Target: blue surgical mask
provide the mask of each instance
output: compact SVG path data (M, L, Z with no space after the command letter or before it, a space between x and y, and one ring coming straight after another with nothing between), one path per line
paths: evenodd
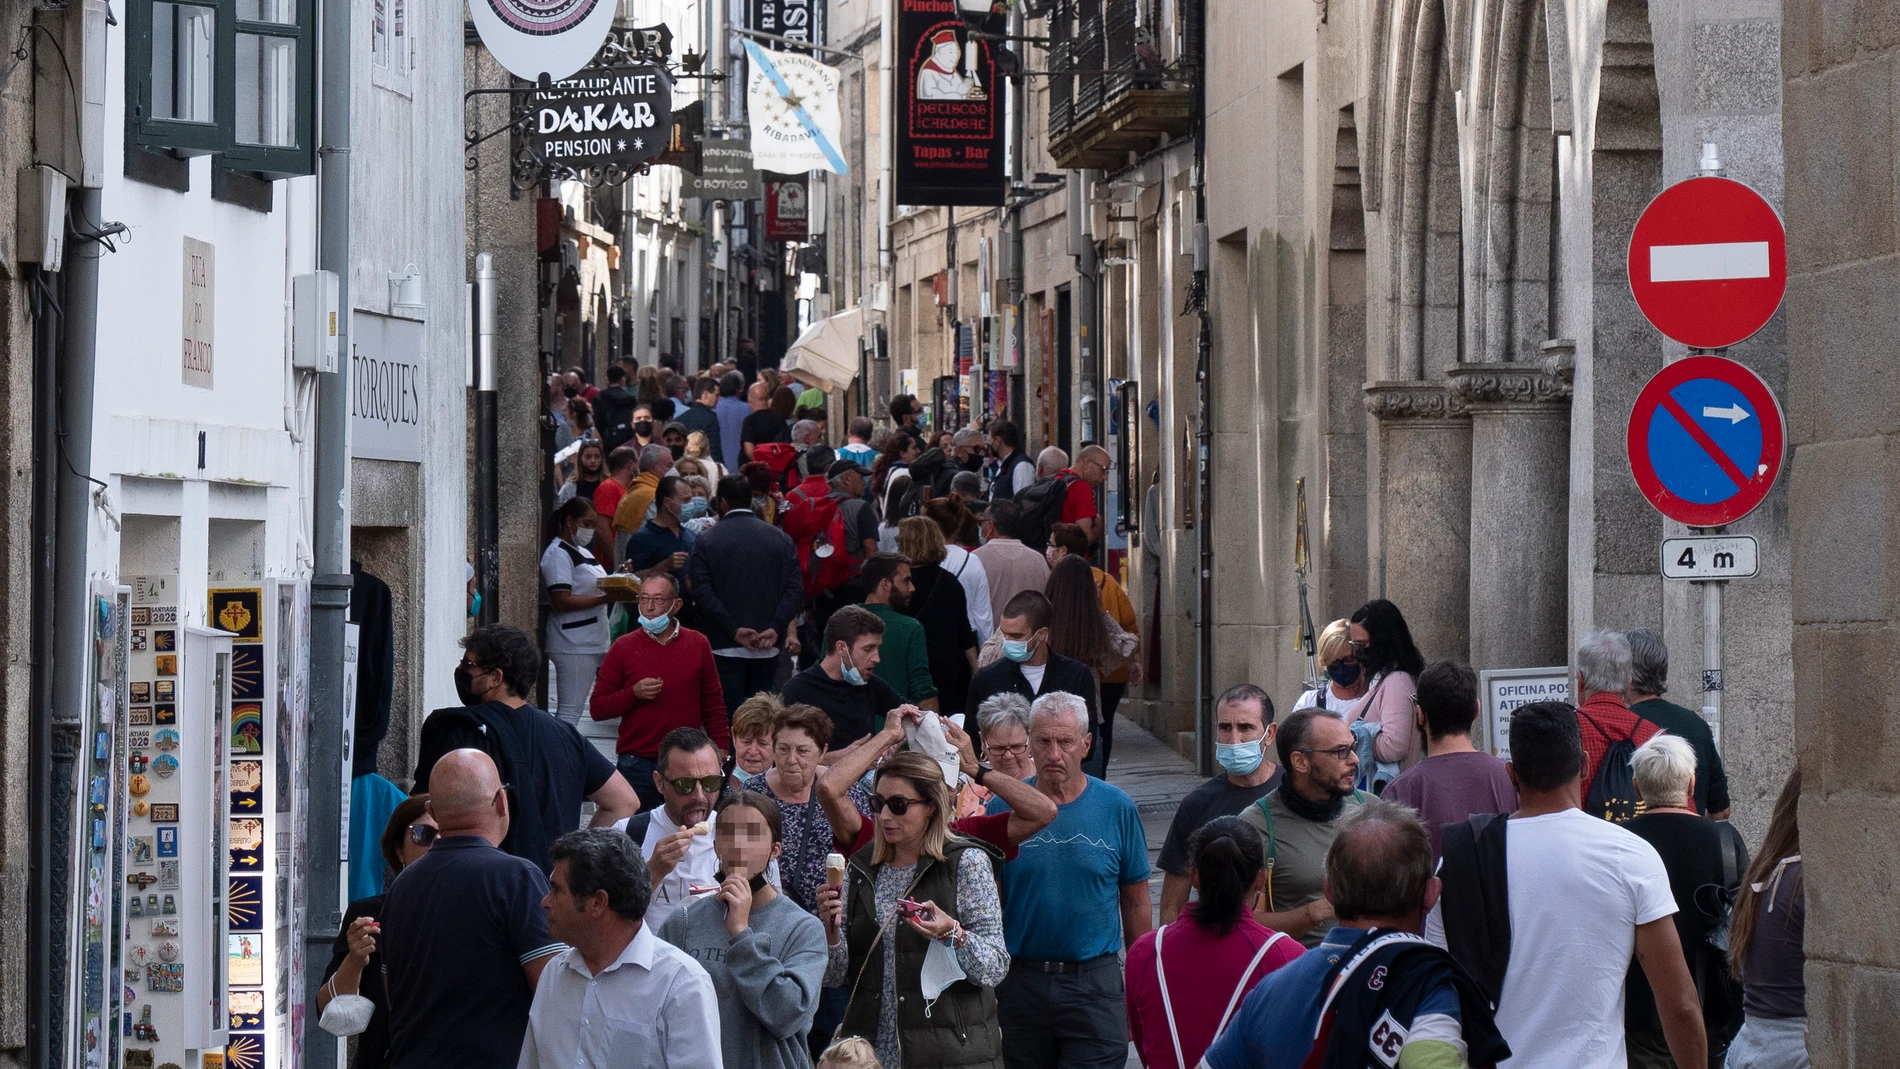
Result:
M682 505L680 511L680 520L687 521L704 517L708 511L708 504L705 498L694 497Z
M1217 761L1224 770L1236 776L1248 776L1257 770L1263 761L1262 739L1255 739L1250 741L1231 744L1216 744L1215 755Z
M479 616L482 602L482 596L480 591L475 591L467 614L472 618Z
M1004 639L1002 643L1003 654L1008 660L1018 663L1026 662L1030 658L1032 645L1031 640L1016 640Z
M665 631L670 624L671 620L669 613L663 613L654 618L642 614L637 618L641 627L650 634L656 636Z
M1327 673L1333 682L1343 687L1350 687L1357 682L1361 674L1361 667L1357 661L1346 659L1341 659L1328 666Z

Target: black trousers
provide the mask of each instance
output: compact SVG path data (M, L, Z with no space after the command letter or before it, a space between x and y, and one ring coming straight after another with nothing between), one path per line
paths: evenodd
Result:
M1015 965L996 992L1006 1069L1123 1069L1128 1060L1129 1044L1123 977L1118 957L1109 955L1084 964L1078 973L1050 974Z
M720 656L715 654L714 658L723 692L723 698L730 718L738 706L751 696L774 689L780 658L776 656L769 658L745 658Z

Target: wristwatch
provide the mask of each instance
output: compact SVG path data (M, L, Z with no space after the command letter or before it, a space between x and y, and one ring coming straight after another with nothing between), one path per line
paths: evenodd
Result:
M993 770L992 766L988 761L978 762L977 770L971 777L972 782L979 786L983 786L985 776Z

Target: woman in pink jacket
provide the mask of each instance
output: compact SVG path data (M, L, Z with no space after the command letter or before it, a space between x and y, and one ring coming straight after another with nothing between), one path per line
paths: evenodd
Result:
M1398 607L1389 601L1377 598L1360 607L1349 617L1349 642L1368 682L1367 697L1356 706L1349 722L1366 721L1379 725L1379 732L1372 742L1375 761L1398 765L1401 772L1416 763L1423 756L1415 703L1416 679L1426 664Z

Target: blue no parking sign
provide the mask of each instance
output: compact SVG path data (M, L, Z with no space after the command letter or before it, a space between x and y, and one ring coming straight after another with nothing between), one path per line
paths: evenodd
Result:
M1666 516L1692 527L1718 527L1741 519L1761 503L1774 484L1784 460L1785 428L1779 404L1758 375L1743 365L1721 357L1694 356L1667 365L1641 390L1630 419L1626 441L1632 472L1646 499Z

